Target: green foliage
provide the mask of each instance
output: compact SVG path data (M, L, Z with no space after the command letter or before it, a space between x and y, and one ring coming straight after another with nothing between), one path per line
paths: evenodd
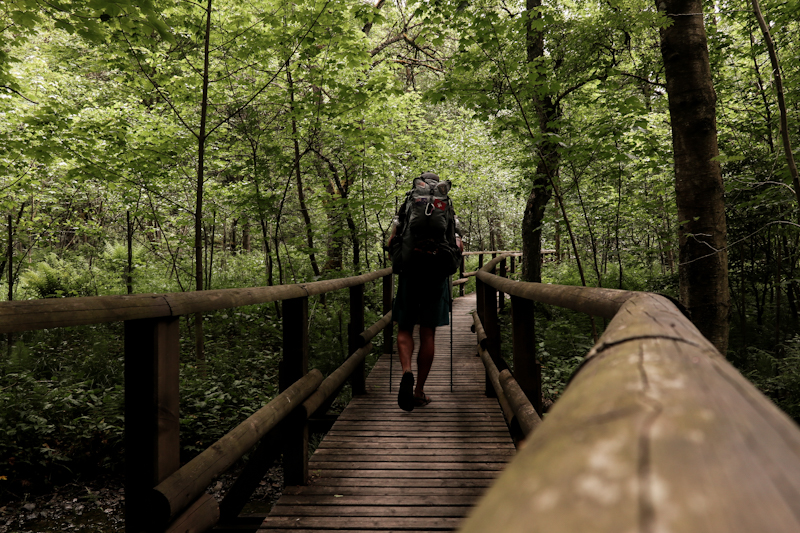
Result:
M795 335L778 348L777 352L771 352L751 346L740 352L731 352L732 363L765 394L771 399L785 412L800 424L800 336Z
M87 296L96 294L92 277L87 261L80 259L73 261L64 260L52 253L32 268L24 272L21 277L22 289L33 293L39 298L53 298Z
M121 325L114 324L32 332L17 340L8 358L0 358L0 424L7 438L0 440L0 476L6 476L10 487L16 490L26 483L37 487L74 478L78 475L92 476L105 472L121 472L124 394L122 383Z

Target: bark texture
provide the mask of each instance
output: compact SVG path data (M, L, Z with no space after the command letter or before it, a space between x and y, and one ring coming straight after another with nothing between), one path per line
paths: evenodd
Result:
M546 135L539 147L536 170L523 215L522 230L523 257L522 262L522 276L525 281L541 282L541 230L546 206L552 196L551 181L555 176L559 163L559 156L554 145L547 140L551 137ZM538 63L544 56L544 32L535 29L530 22L540 17L541 0L526 0L528 22L526 28L526 52L529 68L538 68ZM558 115L558 108L550 95L542 95L537 91L533 91L532 101L541 134L558 132L554 125Z
M728 283L728 257L726 249L726 223L724 207L724 191L719 163L715 112L716 96L711 77L706 34L703 21L701 0L656 0L658 10L672 18L672 25L661 30L661 51L664 62L671 120L676 181L676 197L679 221L680 293L681 299L691 313L692 321L722 354L726 353L728 341L729 290Z

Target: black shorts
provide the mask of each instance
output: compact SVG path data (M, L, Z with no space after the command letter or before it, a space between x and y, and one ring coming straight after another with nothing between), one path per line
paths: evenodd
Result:
M411 330L415 324L433 328L449 324L450 298L450 281L448 277L431 280L412 275L400 274L398 278L397 294L393 304L393 320L399 325L400 329Z

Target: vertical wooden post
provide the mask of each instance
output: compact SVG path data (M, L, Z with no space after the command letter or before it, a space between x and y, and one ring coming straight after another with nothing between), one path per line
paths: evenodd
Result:
M364 308L365 304L364 293L364 285L358 285L350 288L350 322L348 328L348 356L352 354L361 347L362 339L360 335L364 330ZM351 383L353 395L361 395L366 394L365 381L365 363L362 361L353 373L351 377Z
M504 278L507 277L506 266L506 259L502 259L500 263L499 276ZM498 296L499 308L501 311L505 309L505 293L498 291Z
M482 268L484 263L484 255L485 254L481 253L479 255L479 260L478 269Z
M394 286L394 276L391 273L383 278L383 311L384 315L393 310L392 309ZM391 321L384 329L383 334L383 354L392 354L393 338L393 325Z
M283 356L279 366L279 389L281 393L308 372L308 355L309 351L308 328L308 297L301 297L282 301L283 315ZM308 425L302 410L295 410L288 420L285 434L283 459L284 481L286 485L306 485L308 478Z
M465 258L462 254L460 261L459 268L459 279L464 279L465 262ZM464 296L465 292L465 284L461 284L459 287L459 296Z
M497 307L497 290L487 284L483 284L483 289L484 295L483 299L484 317L482 321L485 332L487 336L487 350L496 364L501 359L500 350L501 346L500 342ZM487 374L486 385L486 397L495 397L496 394Z
M144 528L143 520L148 514L148 497L152 488L180 468L179 450L179 327L178 316L161 319L146 319L126 321L124 327L125 419L125 474L126 504L125 511L126 531L138 532Z
M535 316L534 311L534 301L512 295L511 300L512 311L513 345L514 377L539 415L542 417L541 365L536 356Z
M476 275L476 309L482 325L485 319L484 306L484 284Z
M512 273L512 274L516 272L515 267L515 261L516 257L515 256L511 256L510 261L510 273Z

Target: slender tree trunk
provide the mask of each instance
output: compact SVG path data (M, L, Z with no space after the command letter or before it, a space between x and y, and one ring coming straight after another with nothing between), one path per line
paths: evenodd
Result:
M725 355L728 343L729 317L728 256L726 246L726 226L721 168L717 160L718 152L715 111L716 97L712 82L701 0L657 0L658 10L668 15L673 21L673 25L661 29L661 51L664 62L672 129L676 180L676 198L679 220L680 266L679 270L681 298L691 313L694 325Z
M787 237L784 233L783 238L784 255L789 259L789 266L788 279L790 280L787 285L787 298L790 308L793 325L796 327L797 323L798 313L796 301L796 283L794 279L795 266L796 258L792 248L791 248Z
M13 282L14 278L13 273L13 218L11 214L7 214L8 234L8 247L7 260L8 288L7 299L9 302L13 300ZM13 333L8 333L6 338L7 344L7 358L11 357L13 341Z
M126 210L126 226L127 248L127 261L125 275L127 295L133 293L132 281L133 263L133 245L132 241L133 237L133 224L131 219L130 210Z
M316 277L320 276L320 270L315 257L312 226L310 216L305 201L300 162L301 156L299 146L298 132L296 119L294 115L294 85L287 60L286 72L289 89L292 132L294 148L294 167L296 178L298 197L301 213L303 217L306 229L307 243L309 250L309 257L314 274Z
M742 332L742 349L746 351L747 343L747 327L746 304L747 300L746 295L745 275L746 263L745 249L743 243L740 247L740 252L742 264L740 274L740 325Z
M206 127L208 108L209 66L212 0L208 0L206 8L206 22L204 40L204 67L203 72L200 129L197 137L198 145L198 155L196 189L195 228L195 290L200 291L204 290L203 267L203 198L205 147L207 138ZM203 323L203 314L198 312L195 316L195 339L196 359L201 362L205 362Z
M586 282L583 268L575 237L570 224L562 198L554 182L551 181L551 185L552 189L555 193L556 199L561 211L562 215L572 246L575 256L576 263L581 281L582 286L586 287ZM592 329L592 333L595 344L599 338L595 320L595 317L590 315L590 320Z
M615 233L615 246L617 257L619 273L618 282L618 289L623 289L623 270L622 251L620 245L620 223L621 213L622 195L623 173L622 164L619 165L618 195L618 199L616 212Z
M766 133L769 150L771 154L775 152L775 148L773 136L773 126L772 111L767 96L767 91L765 90L757 55L755 48L756 45L754 36L752 31L749 31L749 37L752 57L756 79L756 84L759 90L760 95L764 105Z
M560 263L562 258L561 255L562 254L561 249L561 231L560 222L556 220L555 225L555 254L556 262Z
M795 162L788 130L788 120L779 60L768 26L761 12L758 0L751 0L754 13L757 19L765 41L771 62L778 104L780 112L780 131L784 149L785 155L792 180L798 204L798 208L800 208L800 178L798 175L798 170Z
M775 343L777 346L780 342L781 336L780 332L781 328L781 277L782 249L780 239L781 237L779 229L776 237L776 243L775 282L774 282L776 293L775 307L776 311L775 324Z
M13 218L10 213L7 217L8 230L7 228L8 235L7 236L8 241L7 258L7 273L8 275L7 280L8 284L7 301L13 301L13 282L14 278L13 273L13 230Z

